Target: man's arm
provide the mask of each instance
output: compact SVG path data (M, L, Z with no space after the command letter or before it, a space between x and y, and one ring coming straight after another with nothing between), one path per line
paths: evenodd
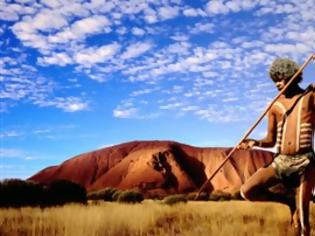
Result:
M268 124L267 133L266 137L260 140L250 139L246 139L242 144L238 146L238 148L243 149L250 149L254 147L254 146L261 147L269 148L274 146L276 141L276 131L277 133L276 126L276 117L274 113L271 108L268 114Z
M277 124L276 121L276 117L275 115L271 110L268 115L268 124L267 133L266 137L260 140L256 140L256 145L254 146L269 148L274 146L276 142L276 132L277 132L276 128Z

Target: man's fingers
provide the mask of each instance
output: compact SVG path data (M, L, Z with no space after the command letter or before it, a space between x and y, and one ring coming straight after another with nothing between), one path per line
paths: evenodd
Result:
M247 142L244 142L237 146L238 149L242 149L247 150L249 147Z

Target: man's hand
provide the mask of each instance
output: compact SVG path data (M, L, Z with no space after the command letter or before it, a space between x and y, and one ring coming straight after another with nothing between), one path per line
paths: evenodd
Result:
M237 146L238 149L242 149L246 150L251 149L255 146L257 145L257 141L252 139L248 139L244 140L241 144Z

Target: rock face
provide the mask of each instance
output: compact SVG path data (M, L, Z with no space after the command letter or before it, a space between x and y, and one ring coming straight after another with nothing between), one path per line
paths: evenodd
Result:
M85 187L89 191L101 189L107 187L113 187L121 189L129 189L136 188L146 193L157 194L183 193L193 191L197 191L222 161L226 155L231 150L228 148L201 148L170 141L134 141L82 154L72 158L57 166L48 167L28 179L42 183L48 183L57 179L66 179L80 184ZM239 150L234 153L230 159L212 180L209 186L209 190L221 190L227 192L233 192L239 189L240 185L259 168L271 162L273 153L260 150L255 150L249 151Z

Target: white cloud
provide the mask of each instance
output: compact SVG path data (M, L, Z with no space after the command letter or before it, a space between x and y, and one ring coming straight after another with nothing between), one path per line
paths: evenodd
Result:
M128 59L137 57L141 55L150 50L153 46L154 45L150 42L140 42L136 43L129 45L125 52L121 55L121 58L124 59Z
M243 121L249 118L244 115L244 108L235 106L232 107L228 106L221 106L220 108L217 106L209 106L208 108L195 111L195 115L196 115L202 119L206 119L210 122L219 123L225 123Z
M86 18L77 21L71 25L71 30L74 34L79 35L85 35L93 33L101 32L104 28L106 26L110 25L110 23L108 19L104 16L94 16Z
M230 1L226 3L226 5L231 11L236 12L240 11L241 10L241 6L239 1Z
M113 1L104 1L96 0L92 0L84 4L84 6L89 10L93 12L94 14L107 13L111 12L114 9L117 2Z
M223 1L219 0L211 0L213 1L209 1L206 7L206 10L209 15L222 14L227 14L229 12L229 8L225 5L224 5Z
M200 109L200 107L199 106L195 106L187 105L189 106L185 106L179 109L182 111L185 112L195 111Z
M5 31L3 26L3 29L0 25L0 35L4 33Z
M167 49L170 53L175 54L184 55L188 55L190 53L189 49L191 48L191 44L190 44L186 42L178 42L180 43L176 43L169 45L168 49Z
M1 1L0 4L0 20L9 21L18 21L21 16L26 15L32 14L36 11L36 7L32 6L34 5L36 4L32 3L30 4L31 6L27 6L20 4L8 3L4 1Z
M234 102L238 101L240 99L237 97L230 97L222 99L222 101L223 103Z
M177 7L164 6L164 7L159 8L158 11L159 16L162 20L166 20L174 18L179 14L179 8Z
M121 13L124 14L129 15L133 15L138 14L148 7L148 5L146 1L136 0L132 1L121 1L117 4Z
M94 48L94 47L84 49L78 52L74 55L74 59L76 63L81 64L84 66L90 66L91 64L100 63L104 62L111 58L119 50L120 46L118 43L113 43L111 44L102 46L98 48Z
M33 27L32 23L26 21L22 21L13 25L12 30L19 40L20 39L23 43L24 45L35 48L46 50L50 48L50 46L42 35L38 34L36 29Z
M8 148L0 148L0 157L3 158L20 158L25 156L24 152L18 149Z
M62 107L65 111L70 112L74 112L82 110L86 110L88 106L88 104L83 102L71 102L65 106L63 105Z
M40 100L34 101L34 104L36 104L40 106L41 107L47 107L52 106L61 109L66 112L75 112L89 109L89 102L87 101L82 101L82 99L78 97L74 97L70 96L72 97L56 97L50 100L46 99L47 100Z
M120 35L125 35L127 32L127 28L125 27L121 27L117 28L116 32Z
M144 18L146 21L146 22L150 24L155 23L158 21L157 12L153 9L149 7L145 9L144 10Z
M133 34L137 36L142 36L146 33L145 30L142 29L137 27L133 27L131 31L132 33Z
M265 47L266 52L273 53L279 56L288 55L290 55L296 57L296 54L307 54L312 52L312 48L308 47L307 45L299 43L295 44L281 43L277 43L279 44L267 44Z
M135 91L130 94L131 97L142 96L140 95L150 94L154 92L159 90L158 86L157 88L147 89L139 90Z
M48 37L48 41L52 43L65 43L69 41L70 40L80 40L86 38L87 36L95 34L104 32L108 33L112 30L108 27L111 24L109 20L104 16L93 16L78 20L75 22L69 27L64 29L64 31L61 31L54 35L52 35Z
M8 130L10 131L6 131L0 132L0 138L8 138L15 137L19 137L23 135L24 134L20 132L15 130Z
M194 8L188 8L184 10L183 9L183 14L186 16L190 17L205 16L206 16L206 14L202 9L196 8L198 9Z
M33 18L27 18L29 19L25 21L25 23L30 25L28 26L36 30L46 31L50 31L55 29L59 29L67 25L68 23L67 19L58 12L48 10L44 9Z
M136 108L132 108L122 109L116 108L113 112L113 116L117 118L131 118L135 116L138 110Z
M186 35L182 34L178 35L170 36L172 37L170 38L176 41L188 41L189 39L190 38Z
M39 129L32 131L32 133L37 135L38 134L46 134L51 132L51 129Z
M262 3L264 1L254 0L235 0L227 1L223 2L223 0L210 0L206 6L206 11L210 16L218 14L226 14L231 12L238 12L243 10L247 11L253 8L257 5Z
M55 65L64 66L68 64L72 64L73 62L72 58L68 55L65 53L54 53L50 56L46 56L39 58L38 59L38 63L42 65L51 65L51 64Z
M68 24L66 18L57 12L51 11L44 9L32 18L33 17L24 17L23 20L13 25L12 30L17 37L26 45L34 48L45 49L51 48L47 42L46 37L39 33L39 30L47 32L58 29Z
M165 110L171 110L176 109L181 107L185 107L185 104L181 102L178 102L174 103L163 105L160 106L160 109Z
M214 27L216 26L212 23L202 23L198 22L200 23L196 23L192 29L190 29L190 32L194 34L198 34L203 32L212 33L214 32Z
M307 43L314 44L315 34L315 29L310 27L307 27L309 28L303 30L302 32L298 31L291 31L287 32L286 37L289 39L296 41L301 41L307 44Z
M57 8L62 6L62 2L58 0L42 0L42 3L47 6L51 8Z

